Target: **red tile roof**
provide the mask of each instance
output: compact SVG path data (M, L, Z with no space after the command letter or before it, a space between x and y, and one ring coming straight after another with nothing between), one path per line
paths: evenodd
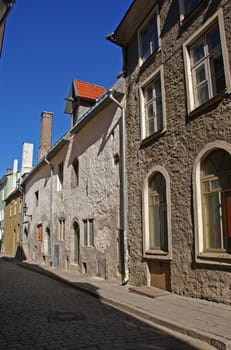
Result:
M74 84L76 95L81 98L89 100L95 100L101 97L106 91L106 89L100 86L78 80L74 80Z

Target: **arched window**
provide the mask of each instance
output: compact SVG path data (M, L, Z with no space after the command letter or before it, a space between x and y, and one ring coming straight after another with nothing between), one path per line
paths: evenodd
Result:
M165 180L162 174L157 172L149 180L148 190L149 204L149 246L152 251L156 249L160 250L167 251L168 247L167 240L167 214L166 191L166 185Z
M171 239L170 228L171 224L170 201L170 179L165 169L160 166L155 166L149 173L145 181L143 201L144 213L143 219L144 237L144 256L152 258L171 259Z
M231 252L231 155L224 150L218 149L213 151L202 161L201 168L201 193L202 205L203 227L203 252Z

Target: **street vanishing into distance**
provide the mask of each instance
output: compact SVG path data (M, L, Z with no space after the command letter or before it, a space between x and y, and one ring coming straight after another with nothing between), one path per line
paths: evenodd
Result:
M103 304L99 299L52 278L26 269L12 262L0 258L0 281L1 285L0 294L1 299L0 314L0 349L4 350L31 349L41 350L78 349L101 350L120 349L138 349L143 350L147 349L162 350L192 350L198 348L160 330L108 305Z

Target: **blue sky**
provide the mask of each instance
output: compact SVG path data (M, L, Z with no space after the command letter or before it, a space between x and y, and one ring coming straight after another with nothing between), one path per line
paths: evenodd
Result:
M120 48L112 44L105 39L106 34L113 32L123 17L133 0L87 0L83 1L73 0L62 1L58 0L17 0L8 18L5 34L2 56L0 60L0 104L1 126L0 149L0 178L4 175L6 169L12 167L14 158L19 160L19 167L21 167L22 142L29 142L34 144L34 163L36 165L40 133L40 116L42 111L54 112L52 141L53 145L68 129L70 124L69 116L64 114L65 103L64 99L68 94L73 78L97 84L109 88L116 80L116 75L122 68L122 54Z

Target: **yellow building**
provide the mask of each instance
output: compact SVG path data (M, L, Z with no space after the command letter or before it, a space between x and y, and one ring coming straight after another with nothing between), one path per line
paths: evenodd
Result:
M20 240L20 227L21 205L21 195L18 189L17 189L13 192L6 198L5 203L6 203L5 210L5 220L4 235L5 255L10 256L15 256L20 254L21 255L19 244Z

